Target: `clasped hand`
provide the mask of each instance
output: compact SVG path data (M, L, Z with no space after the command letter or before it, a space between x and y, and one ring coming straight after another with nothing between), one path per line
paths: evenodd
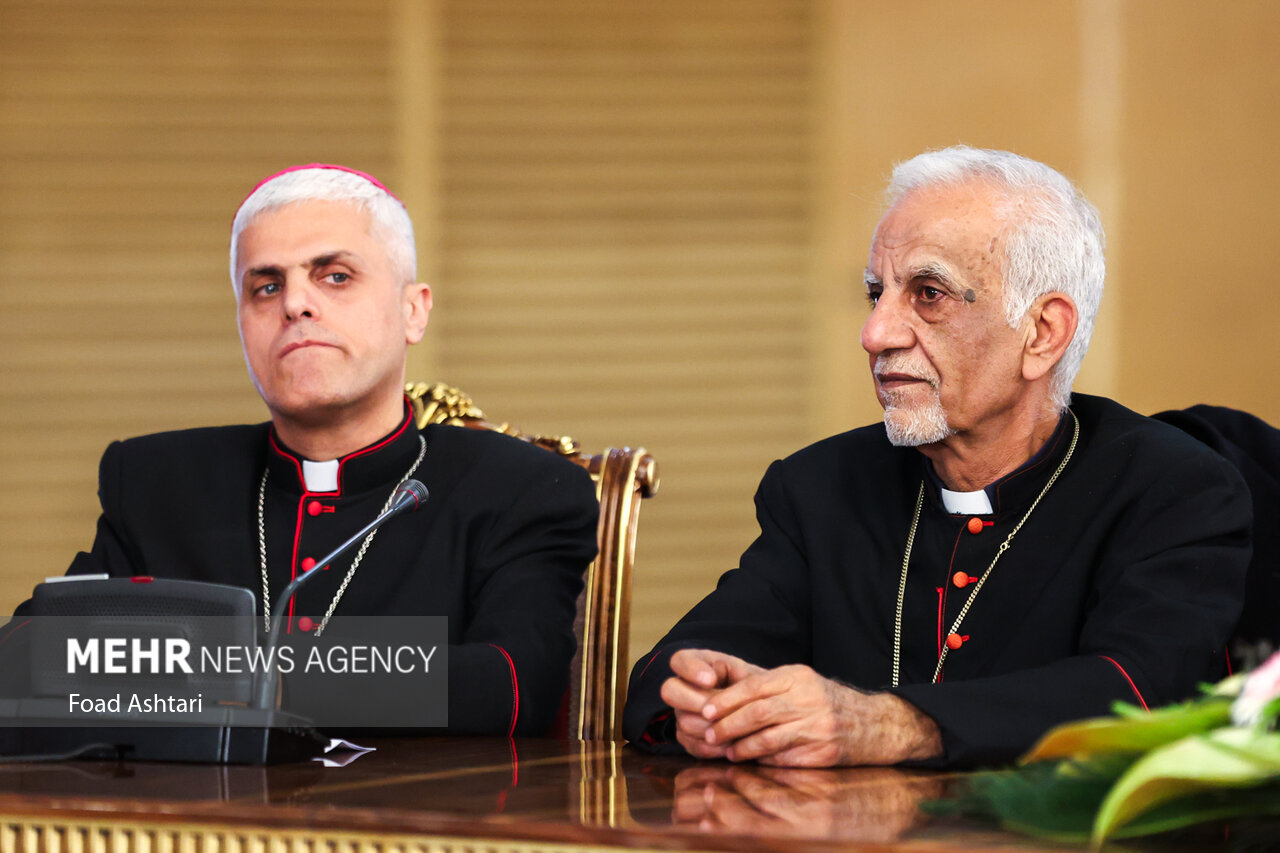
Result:
M664 682L660 695L675 712L677 739L690 755L700 758L724 758L735 762L753 760L766 765L802 767L896 763L905 760L938 756L942 751L940 733L932 720L909 703L892 694L864 692L819 675L811 667L797 664L767 670L725 653L684 648L671 657L672 677Z

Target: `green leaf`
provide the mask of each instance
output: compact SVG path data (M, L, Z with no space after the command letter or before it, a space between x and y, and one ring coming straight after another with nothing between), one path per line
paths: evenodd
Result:
M1131 762L1131 757L1109 756L1102 759L1080 762L1043 763L1011 770L980 772L967 779L957 809L967 814L994 818L1007 828L1060 841L1087 841L1099 805L1114 782Z
M1265 705L1260 715L1259 727L1265 729L1274 727L1280 717L1280 696L1277 696Z
M1112 712L1118 717L1126 719L1143 718L1149 713L1148 709L1121 701L1114 701L1111 707Z
M1143 813L1113 832L1108 838L1127 838L1155 834L1210 821L1222 821L1239 818L1257 818L1280 815L1280 787L1271 784L1254 788L1222 788L1202 791L1190 796L1166 802ZM1255 848L1237 847L1242 850Z
M1213 789L1252 787L1280 778L1280 735L1262 733L1253 729L1225 727L1207 733L1195 735L1158 748L1136 761L1115 784L1099 809L1093 831L1093 841L1096 846L1121 827L1158 806ZM1194 804L1189 803L1183 824L1209 817L1196 814Z
M1005 828L1057 842L1089 843L1098 809L1115 780L1134 760L1132 756L1112 755L1082 761L1046 762L1008 770L978 772L962 779L947 799L924 802L921 809L933 815L956 815L995 820ZM1116 828L1107 836L1112 839L1138 837L1179 829L1201 822L1280 815L1280 779L1263 786L1251 788L1212 788L1160 804L1134 817L1130 822Z
M1193 734L1207 731L1229 724L1231 701L1225 698L1210 697L1168 707L1131 717L1090 719L1063 725L1048 732L1035 747L1020 759L1022 764L1063 758L1079 758L1102 754L1127 754L1142 753Z

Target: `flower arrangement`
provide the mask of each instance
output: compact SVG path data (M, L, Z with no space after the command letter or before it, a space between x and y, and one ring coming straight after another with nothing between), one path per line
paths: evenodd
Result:
M1114 717L1075 722L1053 729L1021 760L1019 769L978 774L970 783L969 794L957 804L959 810L993 815L1009 827L1060 840L1090 840L1095 848L1108 838L1146 835L1212 820L1280 814L1280 652L1251 673L1236 675L1206 689L1202 697L1150 712L1117 702Z

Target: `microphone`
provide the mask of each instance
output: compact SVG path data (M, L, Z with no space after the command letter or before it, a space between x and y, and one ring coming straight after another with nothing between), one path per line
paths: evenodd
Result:
M395 514L405 511L416 511L429 497L428 491L424 484L415 479L406 479L397 489L393 496L391 506L383 521ZM407 505L412 501L412 506Z
M321 574L323 569L358 545L364 537L396 516L419 509L429 498L428 490L420 481L411 478L403 481L393 494L389 508L322 559L310 570L292 580L278 596L266 645L266 660L273 660L287 613L287 605L304 583ZM265 710L271 707L276 681L266 666L254 706Z
M81 726L68 726L67 705L41 695L0 699L0 756L69 756L105 751L143 761L179 761L204 763L264 765L286 761L305 761L321 751L324 741L307 720L298 714L275 710L274 701L279 670L266 666L253 679L248 707L217 707L192 725L155 725L125 714L98 726L87 718ZM97 610L115 617L115 606L132 613L119 599L121 584L128 588L129 598L145 603L150 597L136 594L141 588L191 602L201 612L208 612L210 605L221 605L243 614L243 628L252 631L252 594L250 590L196 581L155 579L139 588L136 579L83 580L82 584L102 584L91 596L106 597ZM269 633L267 660L274 661L290 600L305 581L361 542L367 534L398 515L417 510L429 498L425 486L415 480L404 480L392 495L387 510L323 559L315 568L293 580L279 597ZM92 616L97 611L78 613L96 602L85 589L74 589L72 584L55 584L42 603L41 588L36 588L36 605L45 607L49 616L72 615ZM144 608L142 618L154 620L154 614ZM53 720L61 725L43 725Z

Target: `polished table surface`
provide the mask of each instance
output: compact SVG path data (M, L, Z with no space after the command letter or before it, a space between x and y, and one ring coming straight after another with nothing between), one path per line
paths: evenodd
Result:
M913 850L1032 850L1081 849L1044 842L959 816L931 817L920 809L921 802L948 797L964 775L880 768L785 770L646 755L617 744L481 738L361 739L377 749L342 767L330 768L311 762L262 768L103 761L0 765L0 820L21 838L18 824L90 821L119 826L176 824L229 827L237 834L298 829L358 838L369 835L455 840L453 846L433 842L419 849L555 850L621 848L716 850L900 849ZM1232 841L1231 827L1219 826L1114 847L1126 850L1265 849ZM18 842L12 849L57 849Z

